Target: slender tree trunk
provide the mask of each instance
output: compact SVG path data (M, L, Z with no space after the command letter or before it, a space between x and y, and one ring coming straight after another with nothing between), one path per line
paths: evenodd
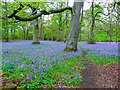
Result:
M25 41L25 26L23 26L23 31L24 39Z
M92 13L91 11L92 15L92 19L91 32L90 40L89 44L94 44L93 37L93 33L95 21L94 12L93 13L94 9L94 6L93 8L94 2L94 0L92 2Z
M27 27L27 33L26 40L28 40L29 30L28 31L28 26ZM28 24L28 23L27 21L27 26Z
M40 28L40 40L44 40L43 35L43 24L42 15L40 18L41 25Z
M40 44L39 39L40 39L39 30L38 22L38 18L34 20L33 21L34 30L33 33L33 40L32 44ZM32 13L35 13L33 15L37 14L37 12L36 8L32 8Z
M58 32L59 37L58 41L61 41L62 27L62 14L60 12L59 17L60 17L59 20L59 34ZM61 5L59 5L61 9L62 5L63 7L62 2L58 3Z
M21 40L21 33L19 28L19 40Z
M109 14L110 25L110 29L109 32L110 42L112 42L112 38L111 31L112 28L111 25L112 20Z
M47 40L49 41L50 37L50 32L48 28L48 36ZM49 14L48 17L48 26L50 26Z
M58 32L59 37L58 41L61 41L61 37L62 29L62 23L61 25L62 21L62 14L60 14L59 27L59 34Z
M109 36L110 38L110 42L112 42L112 37L110 32Z
M117 30L120 30L120 19L120 15L117 16L116 26L116 44L118 42L117 38L120 37L118 35L118 31ZM117 9L118 13L120 13L120 0L117 4L118 8ZM118 25L119 27L117 27Z
M8 13L7 8L7 2L5 2L6 10L6 42L9 42L9 33L8 22L7 11Z
M78 28L79 24L80 14L81 8L83 7L83 3L85 2L74 2L72 15L71 22L69 30L70 31L68 36L67 43L66 47L65 47L64 51L77 51L77 47L78 35L79 29Z
M81 32L82 34L81 29L82 26L81 26L83 19L83 7L82 9L82 14L80 22L80 26L79 24L80 28L80 37L79 41L81 41Z
M13 39L13 35L12 31L13 27L11 30L11 41Z
M15 39L15 22L14 24L14 41Z
M44 21L44 17L43 15L42 24L42 38L44 41L44 26L43 25Z
M64 44L66 42L67 32L67 22L68 20L67 19L68 15L66 10L66 21L65 30L65 34L64 38L65 36ZM68 0L67 1L67 8L68 6Z

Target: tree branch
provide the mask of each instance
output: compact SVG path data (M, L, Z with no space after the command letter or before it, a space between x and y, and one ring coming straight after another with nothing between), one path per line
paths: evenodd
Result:
M103 23L104 24L108 27L110 26L106 25L106 23L99 19L94 19L97 20Z
M12 14L9 16L7 17L10 18L11 18L21 10L23 9L21 8L25 7L20 3L20 7L16 10L14 10Z
M38 18L39 17L43 15L47 15L51 14L58 13L62 12L66 10L70 10L72 13L72 7L66 7L62 9L55 10L45 11L47 10L40 11L40 13L34 15L29 17L20 17L14 14L16 14L15 12L13 15L14 18L15 16L16 20L23 21L31 21ZM11 18L13 17L9 17L7 18Z
M100 11L101 12L97 12L94 17L95 17L100 13L106 16L110 15L110 13L107 14L107 15L104 13ZM115 8L116 3L115 1L111 12L113 12L113 11Z

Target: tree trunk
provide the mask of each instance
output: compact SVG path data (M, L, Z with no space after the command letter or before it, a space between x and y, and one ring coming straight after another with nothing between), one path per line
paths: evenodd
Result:
M110 32L109 36L110 38L110 42L112 42L112 37Z
M15 22L14 24L14 41L15 39Z
M42 15L40 18L41 25L40 28L40 40L44 40L43 35L43 26Z
M120 30L120 27L117 27L118 26L120 26L120 22L119 24L120 20L120 15L117 16L116 26L116 43L118 42L117 38L120 37L118 35L118 31L117 30ZM119 14L120 12L120 0L118 3L118 7L117 10Z
M29 30L28 31L28 26L27 27L27 33L26 40L28 40ZM27 26L28 24L28 23L27 21Z
M25 26L23 26L23 31L24 39L25 41Z
M11 41L13 38L13 34L12 31L13 33L12 29L14 28L11 28Z
M6 10L6 42L9 42L9 33L8 22L7 11L8 13L7 8L7 2L5 2Z
M59 20L59 34L58 32L59 37L58 41L61 41L62 27L62 13L60 13L59 16L60 17ZM61 9L63 5L62 6L62 2L61 3L60 1L59 6Z
M82 25L81 27L83 19L83 7L82 9L82 14L80 22L80 23L79 27L80 26L79 30L80 28L80 32L79 35L80 33L80 37L79 41L81 41L81 32L82 34L81 29Z
M33 21L34 30L33 33L33 40L32 44L40 44L39 39L40 39L39 30L38 22L38 18L34 20ZM37 12L36 8L32 8L32 13L35 13L33 15L37 14Z
M65 31L65 35L64 38L65 36L64 44L66 42L67 32L67 19L68 15L66 10L66 20ZM67 1L67 8L68 6L68 0Z
M61 41L61 37L62 29L62 23L61 25L62 21L62 14L60 14L59 27L59 34L58 32L59 37L58 41Z
M112 42L112 38L111 31L112 28L111 25L112 20L109 14L110 25L110 29L109 32L110 42Z
M92 15L92 21L91 30L91 34L89 44L94 44L95 43L93 39L93 33L95 21L94 12L93 13L94 9L93 4L94 4L94 0L92 2L92 13L91 11Z
M77 51L77 47L78 35L79 29L78 28L79 24L80 14L81 8L83 7L83 3L85 2L74 2L73 10L72 15L71 22L69 30L69 36L68 34L67 44L64 50L65 51Z
M50 30L48 28L48 36L47 40L49 41L50 37ZM50 16L48 14L48 26L50 26L50 22L49 18Z

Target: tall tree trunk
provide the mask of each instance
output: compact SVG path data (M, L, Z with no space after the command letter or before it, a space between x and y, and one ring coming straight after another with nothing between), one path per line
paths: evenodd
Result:
M41 25L40 26L40 40L44 40L43 35L43 26L42 15L40 18Z
M116 44L117 42L117 33L118 35L117 28L117 20L116 23Z
M80 26L79 30L80 28L80 31L79 35L80 33L80 37L79 41L81 41L81 33L82 33L81 29L82 25L81 27L83 19L83 6L82 8L82 14L80 22L80 23L79 27Z
M58 41L61 41L62 27L62 13L60 13L59 16L60 17L59 20L59 34L58 32L59 37ZM61 3L60 1L59 6L61 9L63 5L62 6L62 2Z
M50 37L50 30L48 28L48 36L47 40L49 41ZM48 17L48 26L50 26L49 14Z
M12 32L13 27L11 30L11 40L13 40L13 32L12 34L13 30Z
M28 26L27 27L27 33L26 40L28 40L29 30L28 31ZM28 23L27 21L27 26L28 24Z
M38 22L38 18L34 20L33 21L34 30L33 33L33 40L32 44L40 44L39 39L40 39L39 30ZM35 9L38 9L33 7L32 9L32 13L35 13L33 15L37 14L37 10Z
M58 41L61 41L61 37L62 29L62 23L61 25L62 21L62 14L60 14L59 27L59 34L58 32L59 37Z
M74 2L72 15L71 22L69 30L69 36L68 34L67 44L64 50L65 51L77 51L77 47L78 35L79 29L78 28L79 24L80 14L81 8L83 7L83 3L85 2Z
M25 41L25 26L23 26L23 31L24 39Z
M14 41L15 39L15 22L14 24Z
M112 42L112 38L111 31L112 28L111 25L112 20L109 14L110 25L109 32L110 42Z
M7 1L5 2L6 12L6 42L9 42L9 33L8 22L7 11L8 13L7 8Z
M93 33L95 21L94 13L94 9L93 4L94 6L94 0L92 2L92 13L91 11L92 15L92 21L91 30L91 34L89 44L94 44L95 43L93 39Z
M119 15L117 16L116 27L116 43L118 42L117 38L120 37L118 35L118 31L117 30L120 30L120 27L117 27L118 26L120 26L120 15ZM118 13L120 14L120 0L117 4L118 8L117 9Z
M68 14L67 13L69 11L66 11L66 20L65 30L65 34L64 38L65 36L64 44L66 42L67 32L67 23L68 19L67 21ZM67 8L68 6L68 0L67 1Z
M21 40L21 33L19 28L19 40Z

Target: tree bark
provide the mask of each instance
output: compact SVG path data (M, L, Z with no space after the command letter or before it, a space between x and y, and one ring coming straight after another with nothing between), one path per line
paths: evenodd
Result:
M65 30L65 34L64 38L65 36L64 44L66 42L67 32L67 22L68 20L67 19L68 15L66 10L66 19ZM67 1L67 8L68 6L68 0Z
M8 24L8 20L7 11L8 13L7 8L7 2L5 2L6 10L6 42L9 42L9 31Z
M60 13L59 16L60 17L59 20L59 34L58 32L59 37L58 41L61 41L62 27L62 13ZM59 2L59 7L62 8L62 2Z
M116 43L118 42L117 37L118 39L118 31L117 31L118 29L119 31L120 27L117 27L118 26L120 26L120 15L117 16L116 26ZM117 10L119 14L120 12L120 1L117 3L118 7Z
M27 27L27 33L26 40L28 40L29 30L28 31L28 26ZM28 24L28 23L27 21L27 26Z
M39 39L40 39L39 30L38 22L38 18L34 20L33 21L34 30L33 33L33 40L32 44L40 44ZM37 13L36 9L38 9L33 7L32 9L32 13L35 13L33 15L37 14Z
M81 33L82 33L81 29L82 25L81 27L83 19L83 7L82 9L82 14L80 22L80 23L79 27L80 26L79 30L80 28L80 32L79 35L80 33L80 37L79 41L81 41Z
M89 44L94 44L93 35L94 26L95 22L94 11L93 13L94 9L94 6L93 8L94 2L94 0L92 2L92 13L91 11L92 15L92 21L91 30L91 34Z
M13 32L12 34L13 30L12 29L14 28L11 28L11 41L13 38Z
M109 32L110 42L112 42L112 40L111 29L112 29L111 24L112 20L110 16L111 14L109 16L110 23Z
M58 32L59 37L58 41L61 41L61 37L62 29L62 14L60 14L59 27L59 32L58 30L59 34Z
M73 10L72 15L71 22L69 30L69 36L68 34L67 44L64 50L65 51L77 51L77 47L78 35L79 29L78 28L79 24L80 14L81 8L83 7L83 3L85 2L74 2Z
M23 31L24 39L25 41L25 26L23 26Z
M40 18L41 25L40 26L40 40L44 40L43 35L43 24L42 15Z
M15 39L15 22L14 24L14 41Z

